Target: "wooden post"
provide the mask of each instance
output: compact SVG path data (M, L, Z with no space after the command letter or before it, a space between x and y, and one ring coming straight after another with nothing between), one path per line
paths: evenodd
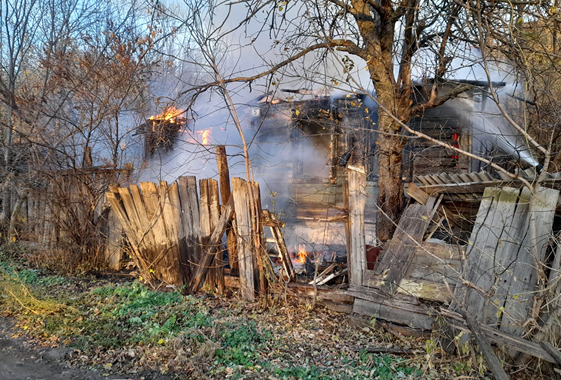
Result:
M266 283L264 267L262 255L262 251L265 247L263 236L262 214L259 183L254 182L249 184L253 195L253 200L254 204L249 206L254 209L254 218L252 222L253 250L255 254L257 266L259 283L259 291L261 295L266 295Z
M366 173L363 166L348 166L348 179L345 190L345 202L349 212L349 216L346 223L347 241L347 260L349 267L349 282L351 285L362 286L363 278L366 267L366 251L364 227L364 212L367 194L366 189Z
M201 258L200 231L200 218L199 201L197 193L197 188L196 179L193 175L189 177L179 177L178 181L180 190L181 205L183 224L183 234L179 237L184 239L184 243L179 243L185 245L185 256L180 256L181 264L189 264L189 274L192 275L196 272L195 263L199 262Z
M229 170L225 146L221 145L216 147L216 158L218 169L220 185L220 189L222 204L225 205L228 201L231 195L231 190ZM227 242L228 256L231 274L237 274L239 270L238 257L236 249L235 223L235 218L232 222L232 226L228 228L227 235Z
M233 196L234 202L234 207L236 218L237 242L239 263L240 279L240 289L242 298L248 301L255 301L254 275L254 270L252 250L251 232L252 224L249 206L249 188L246 182L242 179L237 177L232 179Z

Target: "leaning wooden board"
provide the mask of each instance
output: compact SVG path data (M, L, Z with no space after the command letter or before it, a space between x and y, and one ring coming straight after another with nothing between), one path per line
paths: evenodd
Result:
M452 293L458 280L461 269L461 260L465 253L465 247L463 246L432 242L423 242L421 246L417 247L412 255L411 264L397 287L397 293L412 296L429 301L450 302L452 299ZM367 287L379 287L382 283L380 276L373 270L366 270L364 278L363 285Z

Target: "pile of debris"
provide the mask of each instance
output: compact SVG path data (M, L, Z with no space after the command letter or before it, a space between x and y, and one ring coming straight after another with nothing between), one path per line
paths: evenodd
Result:
M532 169L512 177L505 174L475 173L456 175L429 175L415 178L418 185L411 183L407 189L411 202L402 215L395 234L385 247L381 256L373 270L367 269L362 284L350 286L346 294L355 297L353 312L418 330L440 329L453 346L460 331L472 332L477 339L477 330L482 331L482 336L500 347L505 355L523 362L530 355L559 365L559 351L552 347L561 339L561 332L556 322L560 311L558 298L561 251L556 236L561 227L555 223L561 182L557 175L543 173L541 185L530 189L522 184L535 183L537 175Z

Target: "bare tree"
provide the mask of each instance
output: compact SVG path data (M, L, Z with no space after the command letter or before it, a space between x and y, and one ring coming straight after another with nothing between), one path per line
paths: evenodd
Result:
M373 88L381 110L378 121L379 180L378 189L378 205L383 211L377 221L377 237L384 242L390 237L402 206L402 151L405 145L402 124L407 124L411 118L429 108L435 107L470 88L462 84L443 95L439 95L439 86L444 80L457 47L449 41L456 35L458 16L464 7L454 2L388 1L347 1L332 0L305 2L252 1L207 3L184 2L194 15L206 12L209 16L208 41L235 41L234 47L242 51L240 58L250 51L252 57L259 57L259 62L231 69L219 79L212 80L204 85L191 88L188 93L195 98L203 92L220 84L245 83L256 88L261 84L265 90L278 87L282 80L321 83L326 86L357 89L357 84L364 83L359 71L367 73L367 88ZM431 78L432 85L429 97L421 104L412 104L414 70L419 77ZM192 17L180 20L180 25L193 25Z

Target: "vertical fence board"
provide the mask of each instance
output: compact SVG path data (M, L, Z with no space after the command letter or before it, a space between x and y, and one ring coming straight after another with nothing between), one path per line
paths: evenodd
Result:
M242 179L237 177L232 179L232 183L235 213L236 219L237 241L239 263L240 279L240 289L242 297L246 300L251 301L255 301L254 270L251 239L251 219L249 207L249 203L248 184Z
M169 187L166 181L160 181L159 186L159 196L162 209L162 218L166 232L166 250L162 259L163 267L158 266L165 274L166 282L175 285L182 285L184 281L179 262L179 218L178 204L174 204L173 200L178 201L178 195L170 196L171 193L177 193L177 185L175 182Z
M346 188L347 199L345 201L348 205L349 218L346 223L348 263L350 268L349 277L349 283L353 285L362 286L363 278L366 267L366 250L364 228L364 212L367 194L366 189L366 175L363 167L354 168L348 167L348 184Z
M120 270L120 262L122 258L122 235L123 229L114 209L110 208L107 214L107 235L105 251L105 260L109 267L114 270Z
M255 253L259 283L259 291L261 295L266 295L266 283L264 266L262 254L262 251L265 247L263 236L262 216L261 201L259 184L256 182L252 182L250 186L253 196L253 203L248 206L253 207L255 216L252 221L253 225L252 227L253 249Z
M220 294L224 293L223 261L223 254L222 243L221 241L214 247L209 247L207 248L217 252L210 265L207 280L207 285L213 290L217 290ZM220 216L220 207L218 182L213 179L209 179L208 182L209 218L210 230L214 231L218 223Z
M201 258L199 202L197 192L196 178L192 176L188 177L179 177L178 181L180 190L181 205L185 244L186 248L186 257L182 258L189 267L190 274L194 274L196 269L194 264L199 262Z

